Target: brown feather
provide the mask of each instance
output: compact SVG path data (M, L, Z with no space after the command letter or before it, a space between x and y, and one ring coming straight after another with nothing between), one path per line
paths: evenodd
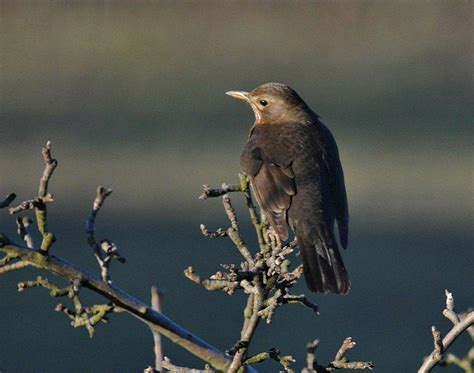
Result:
M277 233L282 241L288 239L288 228L286 212L290 206L291 202L291 196L295 194L294 181L282 172L277 165L273 164L263 163L259 171L251 180L251 184L256 197L257 201L267 217L270 223Z

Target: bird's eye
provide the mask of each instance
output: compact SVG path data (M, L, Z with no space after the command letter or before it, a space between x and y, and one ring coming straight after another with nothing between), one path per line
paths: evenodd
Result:
M265 100L260 100L260 104L263 106L265 106L269 103Z

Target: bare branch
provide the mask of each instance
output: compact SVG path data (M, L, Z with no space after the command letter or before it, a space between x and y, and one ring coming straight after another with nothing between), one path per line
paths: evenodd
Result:
M446 298L446 307L443 311L443 315L450 320L453 324L457 324L460 320L459 321L459 317L454 310L454 298L451 292L449 292L446 288L445 292Z
M359 361L353 362L349 361L346 357L348 350L352 349L356 344L351 337L347 337L343 342L336 354L335 359L327 366L318 365L315 358L315 351L319 344L319 340L315 340L307 344L307 366L302 371L302 373L310 373L314 372L321 373L326 373L341 369L362 370L367 369L371 370L374 366L372 362L365 362Z
M316 313L319 314L319 306L316 304L308 300L306 296L304 294L298 295L294 295L288 294L284 296L283 297L283 302L287 304L300 304L305 306L311 309Z
M171 362L169 358L165 357L162 362L162 365L165 370L168 371L175 373L213 373L216 371L212 370L209 366L206 366L204 370L195 369L180 367L173 364Z
M31 288L42 287L48 289L51 297L67 297L72 300L74 306L74 310L71 310L60 302L55 309L58 312L62 312L72 320L71 325L76 328L83 326L87 329L90 337L92 337L95 331L95 325L100 322L108 322L107 314L118 311L113 303L98 305L94 305L90 307L83 307L83 306L78 294L80 287L80 280L76 280L70 285L64 288L60 288L46 279L40 276L38 276L36 280L30 281L23 281L18 284L18 291L21 292Z
M244 365L250 365L257 364L269 359L272 359L280 363L285 372L294 372L289 366L296 361L293 357L288 355L286 356L281 356L279 350L275 348L271 348L268 352L263 352L256 355L252 356L245 360Z
M51 141L47 141L46 146L42 148L42 154L45 165L45 168L41 177L39 186L38 195L39 198L44 198L47 194L49 181L58 163L57 160L52 158L51 154L51 150L52 146Z
M16 194L12 193L10 193L2 200L0 200L0 209L3 208L8 207L11 203L16 197Z
M443 311L443 315L453 323L452 329L442 338L441 334L433 325L432 329L433 339L435 348L431 353L424 361L417 373L425 373L430 372L433 367L443 362L444 354L454 341L465 331L474 325L474 311L470 311L460 317L454 311L454 299L452 293L445 289L446 301L446 307ZM451 356L451 360L453 360L453 356Z
M222 200L225 212L231 224L231 225L226 231L220 228L214 232L209 232L204 224L201 224L200 227L202 234L206 237L210 238L225 237L229 237L251 268L253 268L255 265L252 255L249 250L242 238L239 231L239 225L238 220L229 195L225 193L223 196ZM224 186L228 187L228 184L223 184L223 189L219 189L219 191L227 190L229 188L224 188ZM235 185L232 191L241 191ZM212 194L213 197L219 195L217 192Z
M100 244L96 241L95 234L95 219L105 200L112 192L112 190L99 186L96 191L96 196L93 202L93 207L91 212L85 223L85 228L87 237L87 241L89 245L93 250L101 271L101 277L104 282L113 283L109 272L109 269L112 259L117 259L120 263L125 263L126 259L120 255L116 246L108 240L102 240Z
M161 371L162 367L163 353L160 333L153 331L154 346L155 360L155 370ZM151 286L151 305L152 309L156 311L161 312L161 294L156 286Z
M54 202L54 198L52 194L48 193L45 197L41 198L37 197L39 198L24 201L17 206L9 208L9 214L11 215L27 210L31 210L37 208L42 208L45 203L47 203Z
M48 192L48 185L54 171L58 164L57 160L51 157L51 148L52 146L49 140L42 149L42 154L45 165L45 168L41 177L39 185L37 203L34 207L36 216L37 227L43 238L41 243L40 250L43 254L48 253L50 247L55 241L54 235L47 229L47 211L46 202L51 202L53 199L52 195Z
M239 225L237 217L234 209L232 205L231 200L228 194L225 194L222 199L223 201L224 209L227 215L229 220L230 220L231 226L234 230L239 231Z
M199 199L204 200L213 197L219 197L231 192L243 192L246 199L247 208L248 207L252 223L256 230L259 245L261 249L266 247L263 231L267 224L261 220L256 207L253 202L250 190L250 186L248 178L243 174L239 174L239 184L229 184L223 183L221 188L210 188L208 185L204 185Z
M301 373L305 373L309 371L313 371L316 365L315 352L318 346L320 341L316 339L311 342L307 343L306 347L307 353L306 362L306 366Z
M214 232L210 232L204 224L201 224L200 227L201 233L207 238L216 238L227 237L227 232L221 228L219 228L215 231Z
M236 230L234 228L230 227L227 231L228 236L242 255L249 265L252 270L255 266L255 263L249 250L247 246L240 235L240 233Z
M337 369L373 369L373 362L349 362L345 356L349 349L352 349L356 344L355 340L354 342L351 337L347 337L342 344L336 355L335 359L330 365Z
M437 330L435 326L432 326L431 330L432 330L433 339L434 345L433 358L437 363L441 361L443 357L444 350L444 346L443 346L441 333Z
M106 198L112 193L112 189L107 189L101 186L99 186L96 191L96 196L93 202L93 207L91 212L85 223L85 228L88 240L88 243L97 255L101 258L100 251L101 251L100 246L97 242L95 238L95 221L96 217Z
M252 223L254 226L257 237L260 250L265 253L267 250L267 245L264 238L264 231L269 225L260 217L256 207L253 201L252 196L250 190L250 182L247 176L241 173L239 174L240 184L241 189L244 194L246 199L246 203L248 208Z
M17 228L17 232L22 239L25 243L28 248L33 249L34 245L30 229L32 221L29 217L25 216L22 218L18 217L16 220Z
M0 275L6 273L24 268L28 266L30 264L21 261L10 264L1 266L0 267Z
M184 272L185 276L192 281L205 287L208 291L222 290L229 294L234 294L235 290L239 285L239 282L235 280L233 281L225 279L217 278L219 279L208 279L204 280L198 275L194 271L192 266L189 266Z
M247 354L249 346L258 325L260 319L259 312L262 309L265 295L263 288L257 277L254 281L256 292L250 297L245 310L244 313L246 320L241 331L241 338L231 350L232 351L227 353L234 354L232 362L228 369L227 373L236 373L242 366Z
M203 188L200 196L199 197L200 200L204 200L211 197L218 197L231 192L242 192L241 185L231 184L227 184L223 183L221 187L222 188L211 188L207 185L203 185Z
M457 338L460 335L466 330L474 324L474 311L469 312L464 319L455 325L453 327L446 335L442 340L442 348L437 342L435 338L435 345L439 345L425 360L421 367L419 368L418 373L425 373L430 372L432 368L440 362L439 355L440 351L446 351L450 346Z
M72 299L74 292L71 286L66 287L62 289L55 285L51 283L46 279L40 276L38 276L36 280L24 281L18 283L18 291L23 292L24 290L38 287L42 287L50 290L50 296L55 297L59 297L68 296Z
M91 307L76 309L76 311L71 310L62 304L60 302L55 309L56 312L62 312L72 320L71 325L76 328L82 326L86 328L88 332L90 337L92 338L95 332L95 325L101 322L107 323L108 321L107 315L112 312L117 312L113 304L107 304L95 305Z

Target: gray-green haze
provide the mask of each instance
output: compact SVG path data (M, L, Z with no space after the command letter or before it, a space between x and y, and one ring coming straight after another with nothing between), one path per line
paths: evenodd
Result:
M155 283L166 290L164 308L167 313L221 349L229 348L238 338L243 298L205 292L180 275L190 263L203 275L213 273L220 263L237 262L238 254L226 241L209 241L200 237L199 223L215 228L226 224L219 201L197 201L201 185L236 181L240 154L254 116L249 108L223 95L229 89L251 89L264 82L277 81L293 86L331 129L338 143L345 172L351 211L350 244L344 256L354 287L347 297L311 296L321 305L320 317L293 305L282 309L270 327L263 325L256 338L254 352L274 347L296 357L300 368L304 361L304 346L311 338L320 337L319 361L330 361L343 338L350 335L359 343L350 357L374 360L378 372L413 371L432 347L430 325L449 326L441 314L445 287L453 291L460 309L474 305L472 217L473 19L472 1L367 2L363 1L271 2L39 2L0 1L0 196L15 191L21 200L34 196L42 167L39 149L49 139L60 163L50 187L57 201L50 207L51 227L59 237L52 251L95 270L94 260L86 245L82 226L98 184L115 189L98 221L98 233L115 241L128 260L126 266L114 265L112 274L119 285L145 301L149 296L149 286ZM33 270L0 277L0 372L137 372L153 361L151 337L145 327L125 315L112 316L112 324L99 328L91 341L84 330L71 329L66 319L52 311L56 302L40 289L17 295L15 282L37 275ZM164 353L178 364L200 366L197 360L167 342ZM0 213L0 231L14 235L14 219ZM266 363L261 371L276 372L277 364ZM241 207L241 222L249 222ZM466 338L456 346L462 353Z

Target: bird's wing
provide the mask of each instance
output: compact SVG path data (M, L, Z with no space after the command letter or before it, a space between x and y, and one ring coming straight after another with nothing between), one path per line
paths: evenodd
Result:
M347 248L348 240L348 226L349 218L348 205L345 186L343 170L340 162L338 149L334 138L329 130L322 123L322 131L325 143L324 160L328 173L330 191L337 221L341 245L345 248Z
M286 240L288 236L287 211L290 206L292 196L296 194L296 190L294 180L294 175L291 169L291 163L281 164L274 162L268 154L264 154L263 150L250 140L241 156L241 166L243 171L249 176L253 190L259 205L265 214L274 229L282 240Z

